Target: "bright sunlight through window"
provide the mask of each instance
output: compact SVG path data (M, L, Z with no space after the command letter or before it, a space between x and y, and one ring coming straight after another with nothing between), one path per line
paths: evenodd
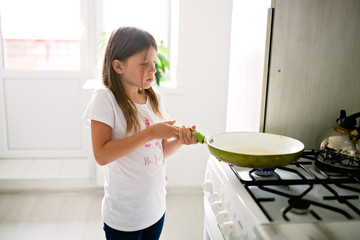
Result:
M63 0L59 1L37 0L0 0L1 12L1 26L3 42L4 60L4 69L27 70L80 70L80 0Z

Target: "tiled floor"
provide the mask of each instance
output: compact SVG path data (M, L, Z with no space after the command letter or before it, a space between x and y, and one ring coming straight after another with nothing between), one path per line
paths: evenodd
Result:
M61 191L27 190L19 192L0 192L0 239L7 240L26 240L30 239L45 240L65 240L79 240L83 239L90 240L94 240L105 239L102 227L102 222L100 214L100 206L103 193L101 187L96 189ZM161 240L200 240L203 236L203 196L200 190L185 191L177 192L169 191L167 198L167 210L165 222Z
M92 175L91 166L87 159L13 159L9 160L0 160L0 239L5 240L46 239L77 240L81 239L92 240L105 239L102 227L100 208L103 191L101 187L97 188L74 188L75 184L87 186ZM203 233L203 195L200 189L187 188L178 190L170 189L167 196L167 212L161 240L195 240L202 239ZM13 189L21 189L16 191Z

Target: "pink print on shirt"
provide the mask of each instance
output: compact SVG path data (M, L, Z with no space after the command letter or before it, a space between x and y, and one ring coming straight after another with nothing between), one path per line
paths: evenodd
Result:
M155 152L153 160L148 156L144 157L144 162L145 166L147 166L151 164L158 164L160 161L161 157L157 156ZM152 140L144 145L146 146L144 147L150 148L151 146L151 142L153 142L156 147L159 145L159 140ZM145 118L145 128L148 128L150 126L150 122L148 118Z
M154 155L154 160L150 159L148 156L144 157L144 165L147 166L151 165L152 164L159 164L161 162L160 158L156 155Z
M145 166L147 166L153 163L152 162L149 158L150 157L144 157Z
M150 126L150 122L148 118L146 118L145 121L145 128L148 128ZM145 144L145 147L150 147L150 144Z

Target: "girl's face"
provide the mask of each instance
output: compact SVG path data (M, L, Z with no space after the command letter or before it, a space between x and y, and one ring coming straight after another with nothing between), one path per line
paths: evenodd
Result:
M155 64L157 57L157 52L155 48L151 47L150 48L138 53L131 56L125 61L113 60L113 67L116 72L121 75L121 80L125 88L130 90L131 89L138 90L138 88L146 89L150 88L154 79L156 70L155 68Z

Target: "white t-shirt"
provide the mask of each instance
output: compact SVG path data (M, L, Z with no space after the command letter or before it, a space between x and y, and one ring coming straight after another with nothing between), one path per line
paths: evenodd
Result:
M102 214L104 222L112 228L123 231L134 231L146 228L154 224L162 217L165 212L165 199L166 191L165 187L166 183L165 164L161 139L157 139L149 142L127 155L103 166L105 181L104 189L105 193L102 203ZM112 140L121 139L133 134L133 133L126 134L126 122L122 111L117 103L113 94L109 89L104 87L94 91L93 96L85 113L82 119L94 120L102 122L108 125L112 128ZM160 110L165 119L159 118L152 110L149 99L146 104L136 104L141 130L156 123L165 121L168 117L167 113L163 105L159 94L157 94Z

